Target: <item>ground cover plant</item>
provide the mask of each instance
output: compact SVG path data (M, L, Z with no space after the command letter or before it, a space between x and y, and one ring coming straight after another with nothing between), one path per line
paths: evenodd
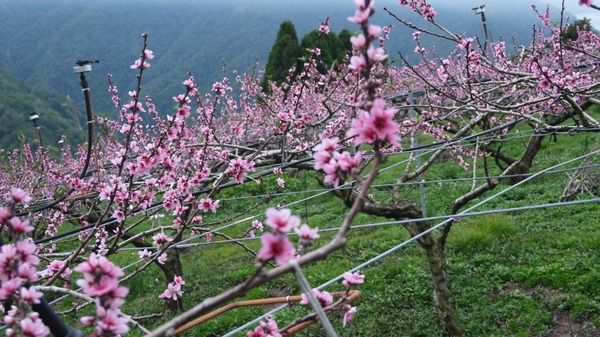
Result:
M406 22L391 9L385 9L396 22L413 28L417 64L400 54L401 65L392 65L385 44L393 27L372 24L375 1L357 0L350 21L358 25L346 63L325 67L320 61L319 39L281 83L270 82L265 92L260 70L215 82L209 92L201 93L192 74L182 81L182 92L173 97L174 110L164 118L143 90L143 79L151 74L154 56L149 35L143 33L140 57L131 63L137 83L124 96L109 75L108 82L118 119L94 117L88 109L88 141L71 150L66 144L58 157L38 144L6 153L1 164L0 187L5 199L0 215L5 241L0 252L0 297L7 336L43 336L61 333L39 309L50 299L65 321L92 336L147 335L172 336L197 317L240 297L258 298L302 294L301 306L282 312L278 308L241 332L251 337L288 335L307 322L317 324L305 334L350 335L541 335L555 333L555 321L566 322L582 333L597 333L598 313L597 232L594 182L567 201L559 201L570 173L598 169L597 61L600 37L583 27L566 40L567 24L550 22L550 11L537 11L541 23L533 31L531 45L511 49L507 42L459 35L438 24L436 10L425 0L400 1L400 5L422 16L420 25ZM186 334L220 335L257 315L260 309L236 311ZM453 54L442 57L421 42L425 34L456 44ZM364 291L359 306L349 300L356 288ZM318 26L321 37L331 33L326 19ZM80 79L85 95L90 93L83 72ZM325 289L318 284L333 285L338 297ZM406 254L385 256L405 247ZM588 0L579 4L596 8Z

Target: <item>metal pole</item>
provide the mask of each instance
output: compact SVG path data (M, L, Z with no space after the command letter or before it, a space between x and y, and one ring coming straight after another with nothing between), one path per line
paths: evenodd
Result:
M328 337L338 337L336 332L323 309L320 303L316 298L313 293L311 288L300 267L296 259L290 261L290 263L294 269L294 272L298 282L301 287L303 291L307 296L311 304L323 326L326 332Z
M475 7L471 9L474 10L476 15L480 15L483 26L485 39L483 49L485 51L487 51L487 48L489 39L489 35L488 30L487 21L485 13L486 12L485 5L480 5L479 7ZM492 56L493 58L493 53Z
M420 203L423 218L427 216L426 198L425 181L423 175L422 174L419 181ZM419 148L419 143L418 138L415 131L411 136L411 143L412 143L411 147ZM417 168L420 167L420 151L417 151L416 154L415 163ZM413 101L413 94L411 90L408 94L407 101L409 105L412 105ZM417 114L414 107L410 106L409 109L410 114L412 118L416 118Z
M37 136L38 141L39 149L42 155L41 166L42 171L44 171L44 158L43 145L40 127L37 122L39 118L39 114L35 113L37 112L32 112L29 118L33 123L34 128Z

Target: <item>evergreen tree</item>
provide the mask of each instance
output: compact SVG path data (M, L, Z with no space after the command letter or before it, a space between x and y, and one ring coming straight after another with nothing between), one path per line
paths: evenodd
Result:
M350 42L351 32L345 29L337 35L331 31L329 34L320 34L317 30L313 30L302 38L301 46L304 51L305 55L307 55L307 50L317 47L321 50L321 59L323 63L319 65L319 71L323 72L335 64L339 64L343 61L345 56L352 50L352 46Z
M591 22L589 18L584 17L584 18L576 20L576 21L571 24L570 24L567 28L565 33L564 31L562 37L564 42L565 42L569 40L575 40L579 37L577 31L579 30L586 31L590 31L591 29Z
M354 34L348 30L344 29L338 34L338 38L344 51L344 53L351 53L352 51L352 45L350 41L350 39Z
M302 56L303 52L299 45L294 25L291 21L284 21L281 25L275 42L269 55L268 62L265 71L265 81L263 84L266 90L268 81L273 81L279 83L283 81L288 74L289 69L298 63L298 59Z
M342 45L338 38L334 33L322 34L315 30L313 30L302 38L301 46L305 54L308 55L307 49L319 48L321 52L320 56L323 63L320 67L326 66L327 68L331 67L334 63L337 64L341 62L344 56ZM324 69L319 69L322 73Z

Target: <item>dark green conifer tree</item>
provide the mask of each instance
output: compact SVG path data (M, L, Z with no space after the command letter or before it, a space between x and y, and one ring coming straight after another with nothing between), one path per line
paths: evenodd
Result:
M267 81L272 81L280 83L286 78L291 67L298 64L298 59L302 56L303 52L299 45L297 36L294 25L291 21L284 21L281 25L275 42L269 55L268 62L265 71L265 81L262 86L267 90Z

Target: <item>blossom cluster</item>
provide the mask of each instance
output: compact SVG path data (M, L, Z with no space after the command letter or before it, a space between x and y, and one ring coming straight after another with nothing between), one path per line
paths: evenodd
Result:
M124 334L129 330L127 325L129 318L121 313L120 309L128 292L127 288L120 286L118 278L123 275L121 269L103 256L97 256L93 252L87 261L80 263L74 270L83 274L83 279L77 280L77 285L81 287L84 293L96 300L96 316L85 316L80 319L83 325L95 327L92 337L118 337Z
M226 174L232 177L239 184L243 183L245 179L247 173L255 171L255 163L252 161L247 161L241 158L232 159L229 163L229 165L225 171Z
M338 143L338 138L328 138L323 140L321 144L317 145L314 152L313 157L315 161L314 166L315 170L321 170L325 173L324 182L327 184L333 185L336 187L340 185L340 182L346 178L355 174L361 162L362 154L360 151L353 155L346 151L341 152L337 151Z
M282 337L280 332L276 321L269 317L261 321L259 326L258 326L252 331L247 332L246 335L248 337Z
M36 255L37 248L31 239L25 237L25 234L32 232L34 228L30 225L29 221L13 215L14 206L25 204L31 201L31 197L24 191L18 188L12 188L10 195L7 199L8 208L0 207L0 224L13 240L13 243L3 245L0 249L0 300L3 304L12 302L12 306L4 313L3 322L7 325L6 336L10 337L17 336L44 337L49 334L49 330L40 319L38 314L32 311L32 305L40 303L42 294L29 284L37 281L36 267L39 263L39 259Z
M318 238L318 229L313 229L305 224L300 226L301 221L299 217L292 215L290 209L282 209L268 208L266 212L266 218L265 223L271 228L272 232L267 232L261 235L261 247L257 255L258 260L264 262L274 259L279 265L283 264L296 257L297 251L287 236L293 229L300 238L300 244L303 248ZM258 230L258 221L254 227Z
M351 38L351 43L356 53L350 60L349 68L357 72L365 72L374 64L380 63L385 60L387 56L383 47L374 47L371 42L380 38L384 29L380 26L368 24L368 18L374 14L374 1L364 0L356 0L356 11L354 16L348 18L349 21L358 24L362 29L362 33Z
M171 300L175 301L182 297L183 292L182 290L182 286L185 285L185 282L181 276L175 275L172 282L168 283L167 288L159 296L160 299L167 300Z
M399 0L400 5L405 6L409 8L427 20L433 20L434 17L437 16L437 11L425 0Z

